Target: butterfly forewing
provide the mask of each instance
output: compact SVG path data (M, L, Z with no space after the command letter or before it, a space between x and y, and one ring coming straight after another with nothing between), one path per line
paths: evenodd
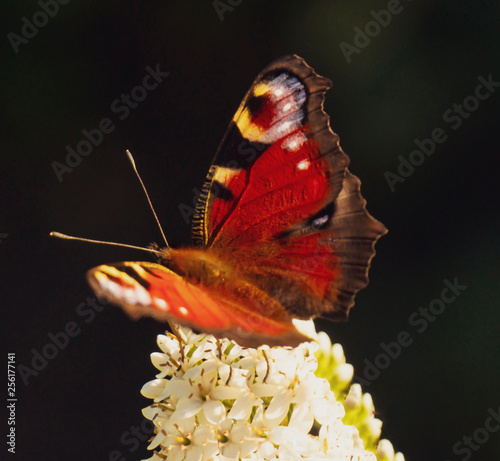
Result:
M245 303L235 301L229 290L204 288L188 282L184 278L162 265L146 262L123 262L99 266L88 271L87 278L91 286L99 296L121 306L134 318L150 316L162 321L171 321L221 337L231 338L243 345L256 347L264 343L272 345L281 344L296 345L307 339L296 331L289 316L269 311L269 306L265 306L261 299L266 295L254 296Z
M322 109L324 94L331 84L329 80L318 75L298 56L288 56L278 60L266 68L257 78L242 102L225 135L203 188L193 223L193 240L195 244L210 246L247 246L259 243L301 224L333 201L340 191L348 162L348 158L338 146L338 137L329 129L328 117Z

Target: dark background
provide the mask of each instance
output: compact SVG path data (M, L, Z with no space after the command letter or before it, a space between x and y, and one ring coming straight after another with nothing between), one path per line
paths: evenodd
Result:
M21 34L23 15L31 20L40 7L35 1L3 1L1 17L1 160L0 271L4 365L7 351L15 352L17 363L30 368L34 349L39 352L72 320L81 331L38 375L29 377L27 386L17 377L17 459L106 460L117 449L127 461L147 457L144 441L135 452L137 436L121 436L143 420L139 409L149 404L138 392L156 373L148 359L164 326L147 319L132 323L119 309L108 307L94 317L78 315L77 307L92 294L83 277L87 269L106 262L149 258L137 251L49 239L51 230L144 246L161 239L141 190L123 151L131 148L171 244L177 245L189 242L189 227L179 210L180 203L190 206L196 189L200 187L225 128L256 74L273 59L292 52L301 55L321 74L334 81L325 101L333 129L340 134L343 148L351 156L351 170L361 178L369 209L391 232L379 242L367 289L360 293L348 324L321 324L343 347L358 376L363 377L366 360L373 362L382 351L380 344L395 341L400 331L408 331L414 341L364 389L372 394L379 417L384 421L383 433L410 461L468 459L466 454L453 453L453 446L485 424L489 408L497 412L500 402L498 280L499 217L497 202L491 197L498 186L498 89L455 130L442 119L445 111L474 93L480 75L499 81L499 3L472 1L402 1L403 11L348 63L339 46L343 41L352 45L356 28L373 19L369 11L387 8L387 1L350 1L269 2L244 0L220 17L211 1L128 2L104 1L69 2L16 53L6 34ZM442 128L449 138L392 193L383 174L397 171L400 154L407 160L416 139L427 138L435 128ZM51 164L65 161L66 145L74 147L106 116L117 128L59 183ZM171 73L124 121L110 108L114 100L141 83L148 65ZM440 295L446 278L469 287L420 334L408 317ZM499 459L500 437L497 431L470 458L474 460Z

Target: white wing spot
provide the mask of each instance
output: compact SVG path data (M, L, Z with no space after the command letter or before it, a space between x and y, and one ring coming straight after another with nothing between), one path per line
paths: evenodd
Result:
M290 132L292 128L291 128L293 124L292 121L288 121L280 124L277 129L278 132L282 132L287 131L285 132Z
M96 276L97 279L104 291L108 291L109 292L114 296L120 298L122 294L122 291L119 286L115 283L110 281L108 278L104 277L97 277L101 275L102 274L97 273Z
M309 160L305 159L297 163L297 170L306 170L309 168L310 164Z
M149 294L142 286L138 285L139 286L124 289L121 296L124 301L133 304L138 304L142 305L147 306L151 304L151 298Z
M179 310L181 314L185 316L188 315L189 312L188 311L186 308L181 306L180 308L179 306Z
M143 287L133 279L129 277L124 279L130 285L124 286L119 284L110 279L108 274L104 272L97 272L95 275L96 279L99 283L104 291L108 292L113 296L124 301L125 302L131 304L140 304L146 306L151 305L151 297L145 288Z
M325 225L329 218L328 215L324 215L324 216L318 218L313 221L313 225L316 226L320 226Z
M296 133L296 134L289 136L288 137L284 139L282 144L283 148L289 151L296 151L303 145L306 140L307 139L303 133ZM300 169L299 165L298 168Z
M154 299L155 304L162 310L167 311L169 310L169 306L167 302L164 299L156 297Z
M289 102L290 103L286 103L282 109L282 112L286 112L290 110L292 106L293 105Z

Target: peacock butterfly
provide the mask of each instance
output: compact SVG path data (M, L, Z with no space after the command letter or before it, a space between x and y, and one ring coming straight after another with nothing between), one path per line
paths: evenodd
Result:
M253 83L228 127L203 186L192 222L192 246L175 249L168 247L161 250L158 262L125 262L101 265L88 271L88 281L97 295L119 305L133 317L148 315L162 321L171 321L223 338L230 338L247 347L256 347L263 344L294 346L307 339L295 327L291 319L308 319L320 316L336 320L345 320L354 302L355 293L368 284L368 271L375 243L387 230L367 212L360 191L360 180L348 171L349 159L339 145L339 137L330 129L328 116L323 110L324 95L332 82L320 76L299 57L292 55L280 58L266 67Z

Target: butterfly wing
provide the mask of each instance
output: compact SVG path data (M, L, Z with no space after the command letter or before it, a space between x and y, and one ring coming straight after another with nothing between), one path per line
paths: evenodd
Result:
M146 262L123 262L115 264L103 265L91 269L86 277L97 295L120 306L132 317L136 319L142 316L150 316L161 321L170 321L222 337L235 339L239 344L250 347L257 347L264 343L271 345L284 344L295 346L307 339L296 330L289 317L285 313L269 315L269 306L262 303L243 304L234 301L224 289L210 290L189 282L179 275L162 265ZM277 309L283 309L278 303L274 302Z
M320 316L334 320L345 320L354 302L355 294L368 284L368 271L371 260L375 254L374 245L377 239L386 232L384 227L367 213L364 200L360 194L360 180L347 171L342 189L334 203L333 211L324 215L326 227L303 235L297 234L287 238L280 237L261 246L266 250L258 257L254 257L253 274L256 284L262 289L269 293L284 306L289 314L296 318L303 319Z
M349 159L340 148L337 137L329 128L328 117L322 109L325 91L332 85L329 80L318 75L298 56L287 56L276 61L266 68L256 79L241 104L227 130L203 187L192 225L192 238L195 245L225 247L242 247L260 243L313 217L331 204L341 189Z
M386 228L367 213L360 191L360 181L347 170L349 159L340 147L338 136L330 129L328 116L323 110L324 95L332 82L316 73L299 56L287 56L271 64L257 77L229 126L204 184L193 221L192 234L194 244L207 248L224 249L246 265L248 273L256 284L276 299L295 317L306 318L319 315L335 319L346 319L356 292L368 284L368 270L376 240L386 232Z

